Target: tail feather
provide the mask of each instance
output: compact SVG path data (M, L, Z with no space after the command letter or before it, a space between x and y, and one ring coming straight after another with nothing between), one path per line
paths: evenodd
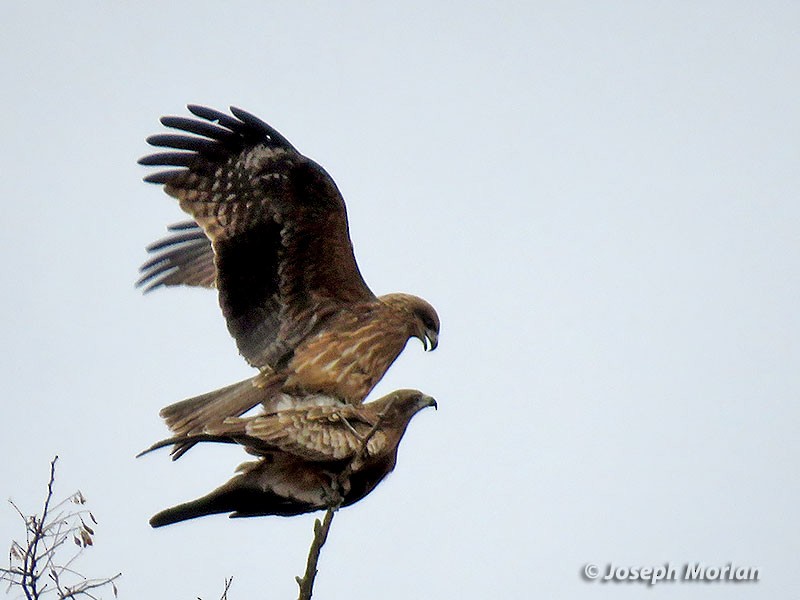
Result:
M198 499L166 509L153 516L150 520L150 525L155 528L204 516L235 511L236 504L233 498L235 491L224 491L220 489Z
M258 376L244 380L211 392L175 403L162 409L160 414L172 432L179 436L187 436L202 433L204 426L222 422L225 418L239 416L261 403L266 402L278 391L278 381L264 380L263 376ZM176 443L172 453L173 459L177 459L193 446L194 442Z
M271 390L254 385L254 377L233 384L220 389L172 404L162 409L159 414L165 421L171 431L178 435L184 435L201 432L204 426L209 423L223 420L227 417L240 415L257 405L271 394Z
M320 507L290 498L285 498L265 487L253 487L244 475L239 475L224 485L203 497L161 511L150 519L151 527L156 528L196 518L215 514L230 513L230 517L248 517L273 515L292 516L320 509Z

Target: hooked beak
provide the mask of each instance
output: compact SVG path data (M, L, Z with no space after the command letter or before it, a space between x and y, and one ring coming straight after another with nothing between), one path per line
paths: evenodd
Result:
M433 397L427 395L423 397L423 406L431 406L436 410L438 410L438 405L436 401Z
M438 345L438 335L434 330L426 329L424 334L420 338L422 342L425 351L432 351L436 349Z

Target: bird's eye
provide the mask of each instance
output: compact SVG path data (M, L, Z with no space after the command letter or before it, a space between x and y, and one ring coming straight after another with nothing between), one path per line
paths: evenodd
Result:
M418 317L426 329L435 329L435 325L432 319L426 314L421 313L417 313Z
M438 321L434 318L428 315L425 315L424 324L427 328L433 331L439 331L439 326Z

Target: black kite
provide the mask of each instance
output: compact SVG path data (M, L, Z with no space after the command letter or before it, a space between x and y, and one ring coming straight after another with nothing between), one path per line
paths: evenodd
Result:
M162 134L148 137L149 144L177 150L145 156L140 164L181 167L147 176L146 181L160 184L196 222L171 227L174 234L149 248L156 256L142 267L140 283L152 287L178 285L217 287L221 309L242 356L262 373L231 386L168 406L161 413L171 430L180 435L198 433L207 425L241 414L262 402L268 411L299 403L360 405L413 336L421 340L425 348L436 349L440 324L435 310L422 298L400 293L376 297L365 284L356 263L349 235L345 204L333 180L320 166L297 151L281 134L253 115L232 107L233 116L192 104L188 111L203 120L163 116L161 124L193 135ZM186 448L182 446L175 453L178 457Z
M260 459L240 465L238 474L227 483L201 498L164 510L149 521L154 528L216 513L231 513L232 517L274 515L291 516L338 506L349 506L367 495L395 468L398 446L412 417L423 408L437 405L432 398L416 390L398 390L378 400L358 406L309 406L244 418L229 418L217 425L207 426L202 434L165 440L151 447L148 451L181 441L238 443Z

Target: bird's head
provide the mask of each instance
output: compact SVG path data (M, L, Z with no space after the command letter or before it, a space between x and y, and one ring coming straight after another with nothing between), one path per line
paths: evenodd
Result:
M428 303L422 299L418 299L419 301L414 308L413 313L416 319L417 325L417 330L415 335L423 344L424 350L434 351L438 345L438 339L440 327L440 323L438 315L433 307Z
M382 301L397 311L402 313L406 316L410 331L409 332L410 337L415 337L421 341L425 350L434 350L438 345L438 340L440 325L438 314L430 304L421 298L409 294L399 293L393 293L381 297Z
M407 424L414 415L425 408L430 407L438 408L437 402L430 396L418 390L412 389L399 389L375 401L374 404L379 414L383 414L382 418L385 422L397 424Z

